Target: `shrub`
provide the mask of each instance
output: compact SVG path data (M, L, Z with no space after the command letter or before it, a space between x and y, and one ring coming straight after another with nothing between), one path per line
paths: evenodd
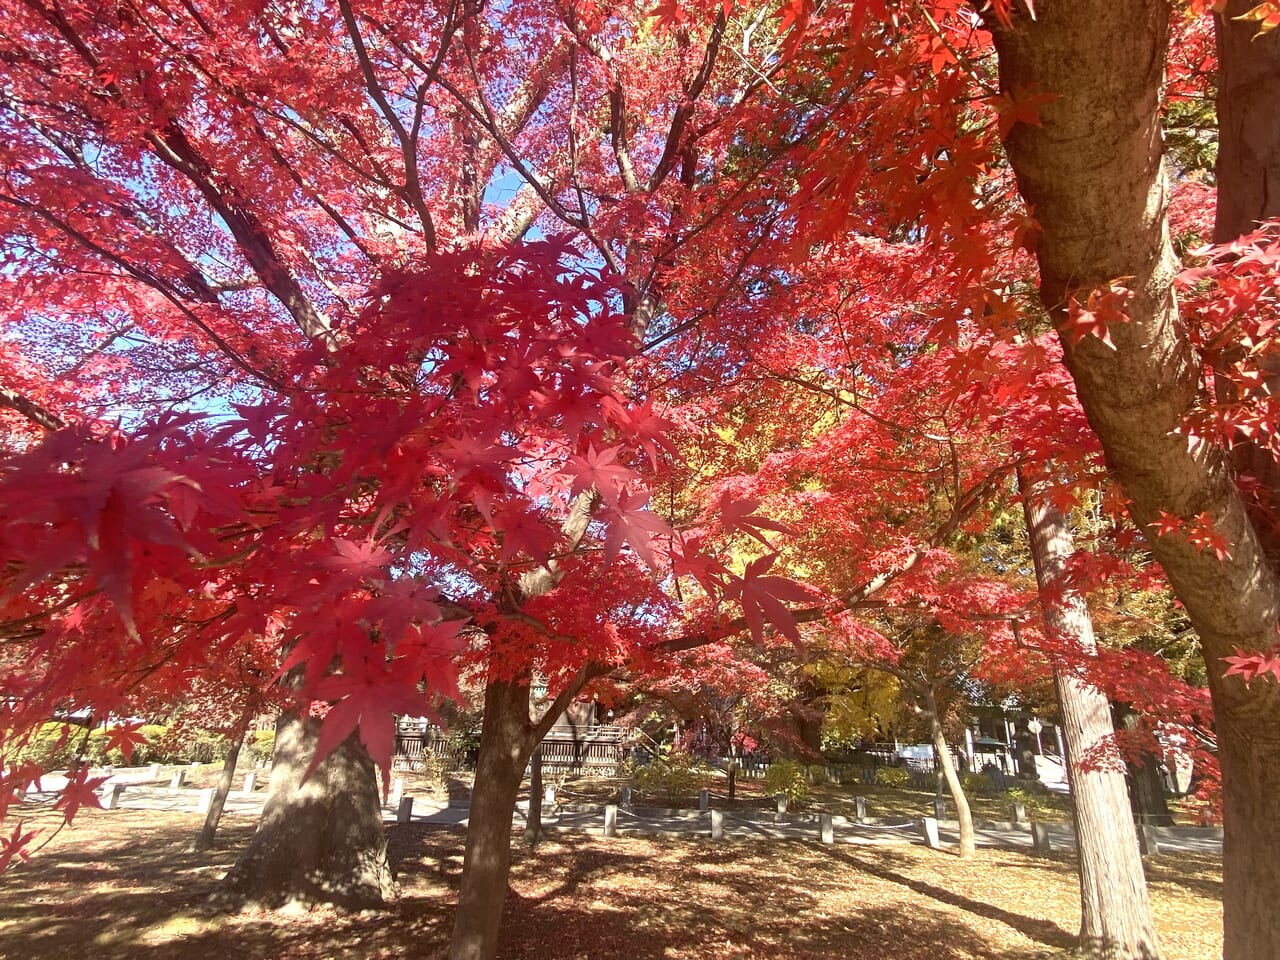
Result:
M687 753L674 752L666 759L656 759L635 774L633 781L637 790L648 795L657 796L667 801L673 801L692 795L705 783L706 771L696 768L691 757Z
M425 754L423 757L421 774L436 788L444 788L447 784L448 775L456 766L448 756L440 756Z
M254 731L248 741L248 746L251 757L257 762L268 763L273 759L275 734L273 730L264 731Z
M996 788L992 778L985 774L969 772L962 775L961 779L962 787L966 793L985 795L995 793Z
M908 770L902 767L876 767L874 778L876 785L897 788L904 788L910 784L910 775Z
M17 761L27 763L33 763L48 771L66 768L70 765L85 737L85 729L79 726L54 722L50 722L40 725L17 754Z
M813 764L808 767L808 783L814 785L820 785L827 782L827 766L820 764Z
M770 764L765 773L764 780L765 792L771 795L784 795L790 804L798 803L808 796L809 786L806 769L792 760L780 760Z

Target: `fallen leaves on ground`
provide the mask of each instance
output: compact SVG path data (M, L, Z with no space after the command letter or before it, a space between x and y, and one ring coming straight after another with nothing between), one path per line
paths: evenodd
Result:
M1073 858L1036 859L1014 851L985 851L972 861L918 847L825 846L797 841L725 841L598 837L553 833L534 852L516 848L499 956L505 960L745 960L1045 960L1067 956L1079 921L1079 896ZM447 942L462 859L462 831L418 824L390 828L390 850L401 881L402 898L383 914L344 915L328 909L214 914L203 902L252 833L252 820L228 817L211 854L194 854L188 849L202 818L189 814L119 810L86 812L25 865L0 876L0 957L15 960L196 960L247 957L285 960L427 958L441 956ZM1148 874L1165 955L1183 960L1209 960L1221 954L1221 867L1219 858L1180 855L1148 862ZM57 815L43 810L29 824L52 830Z

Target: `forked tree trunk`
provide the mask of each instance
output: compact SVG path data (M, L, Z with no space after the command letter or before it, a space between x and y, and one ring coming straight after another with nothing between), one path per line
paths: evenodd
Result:
M448 960L494 960L507 890L510 863L512 820L520 784L531 755L553 723L588 682L607 670L597 663L585 664L535 722L531 716L531 699L527 679L491 680L486 686L480 748L473 790L458 902ZM531 809L542 799L531 795Z
M994 27L1002 91L1019 99L1034 91L1059 95L1039 111L1040 125L1018 123L1004 142L1022 192L1041 227L1036 252L1041 274L1041 298L1061 330L1069 295L1085 298L1090 288L1128 277L1127 321L1109 325L1114 350L1093 337L1063 338L1065 357L1087 416L1102 444L1109 469L1129 499L1130 511L1201 638L1213 701L1224 797L1224 960L1280 958L1280 775L1280 685L1264 679L1246 687L1239 677L1224 677L1223 659L1239 649L1262 652L1274 646L1280 611L1280 581L1269 558L1278 554L1252 524L1223 451L1209 442L1190 443L1182 430L1187 416L1203 396L1202 366L1177 310L1172 284L1177 267L1170 246L1160 128L1160 98L1171 5L1161 0L1036 0L1034 21L1016 4L1013 30ZM1280 30L1254 41L1252 25L1224 23L1227 28L1251 30L1245 39L1223 44L1223 95L1256 112L1258 124L1275 124L1276 67L1257 69L1258 57L1276 64ZM1175 534L1160 536L1153 527L1163 514L1188 519L1203 515L1226 540L1231 553L1221 558ZM1222 177L1254 175L1271 203L1277 196L1272 155L1219 170ZM1236 140L1256 136L1257 128L1227 119L1220 132L1220 155L1235 156ZM1227 13L1241 13L1251 5L1231 0Z
M929 716L933 743L946 782L956 808L959 828L960 854L962 858L972 857L976 851L972 814L939 716L936 697L932 689L926 689L923 694Z
M528 686L515 681L491 681L486 685L482 734L472 797L457 911L448 960L491 960L496 954L501 919L508 886L513 812L523 772L533 747ZM531 798L531 808L537 798Z
M1110 705L1104 693L1084 679L1078 666L1062 661L1054 663L1054 677L1063 723L1062 728L1067 751L1067 773L1072 796L1081 885L1080 955L1099 960L1155 960L1159 955L1141 858L1124 775L1112 766L1096 767L1092 754L1115 740ZM1082 597L1065 583L1066 564L1075 548L1064 519L1041 489L1023 487L1026 521L1045 618L1053 635L1077 648L1082 659L1097 654L1090 614Z
M225 804L233 782L236 768L251 717L246 713L236 725L210 807L201 830L192 848L197 852L211 849Z
M278 720L268 797L257 830L247 849L226 877L217 900L228 906L255 905L278 907L293 903L325 903L352 910L381 908L397 892L389 862L373 762L354 734L327 757L304 783L303 778L314 753L320 721L288 711Z

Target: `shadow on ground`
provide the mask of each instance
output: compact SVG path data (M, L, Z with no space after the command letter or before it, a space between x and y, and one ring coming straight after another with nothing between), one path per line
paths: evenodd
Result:
M999 851L971 861L917 847L824 847L813 843L604 838L568 834L549 837L534 851L516 850L499 955L504 960L735 960L1025 960L1065 957L1078 922L1078 890L1071 861L1035 860L1014 851ZM232 958L295 960L441 957L447 941L462 858L462 831L423 824L395 826L389 832L391 854L402 886L402 898L384 913L351 916L327 910L215 914L205 908L206 899L253 831L251 824L230 822L209 855L188 851L200 818L183 813L88 812L27 864L0 877L0 957L16 960L198 960ZM1186 889L1179 887L1174 867L1157 867L1157 886L1175 909L1186 903L1199 910L1219 882L1212 863L1196 867ZM1220 950L1220 941L1208 935L1179 954L1189 960L1206 960ZM53 825L52 813L36 813L34 825Z

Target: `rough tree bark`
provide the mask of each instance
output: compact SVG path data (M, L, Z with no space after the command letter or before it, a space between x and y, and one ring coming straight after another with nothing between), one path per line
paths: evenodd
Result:
M496 955L500 927L508 882L513 811L524 771L532 753L553 723L586 684L605 669L591 662L582 668L536 722L531 717L531 698L527 678L489 681L486 688L479 757L473 788L458 905L453 926L449 960L492 960ZM541 797L531 797L531 808Z
M939 713L936 696L932 688L926 688L922 691L926 710L929 716L933 744L946 782L957 810L960 846L959 853L962 858L972 857L976 852L976 848L972 815L950 748L947 742Z
M1224 960L1280 957L1280 850L1280 684L1225 678L1222 658L1239 649L1259 651L1273 646L1280 609L1280 582L1246 510L1224 452L1210 443L1191 443L1177 431L1202 394L1201 365L1177 310L1172 284L1177 267L1169 243L1159 106L1171 7L1161 0L1040 0L1034 22L1017 6L1013 29L995 28L1002 91L1024 99L1032 89L1060 95L1040 111L1041 125L1016 124L1005 142L1022 193L1042 228L1037 243L1042 298L1061 330L1069 294L1084 300L1090 289L1127 276L1129 320L1109 326L1115 350L1092 337L1064 344L1065 358L1089 421L1100 439L1109 469L1130 500L1130 511L1201 637L1215 713L1224 796ZM1230 545L1230 555L1221 560L1175 536L1157 536L1151 526L1163 512L1188 519L1205 513ZM1223 141L1244 135L1224 125Z
M253 840L224 880L217 900L228 906L255 905L278 907L293 903L328 903L350 910L381 908L397 891L388 859L380 800L373 763L354 733L303 782L303 777L313 757L320 721L291 712L281 715L277 728L268 798Z
M1082 678L1077 667L1068 663L1054 663L1055 684L1063 722L1068 778L1072 796L1081 886L1080 955L1099 960L1153 960L1160 956L1124 773L1113 767L1099 768L1088 762L1092 753L1115 738L1109 701L1103 692ZM1034 485L1023 487L1025 516L1044 614L1052 633L1078 647L1080 657L1087 658L1097 654L1092 622L1083 597L1065 585L1066 565L1075 548L1065 520L1046 495Z

